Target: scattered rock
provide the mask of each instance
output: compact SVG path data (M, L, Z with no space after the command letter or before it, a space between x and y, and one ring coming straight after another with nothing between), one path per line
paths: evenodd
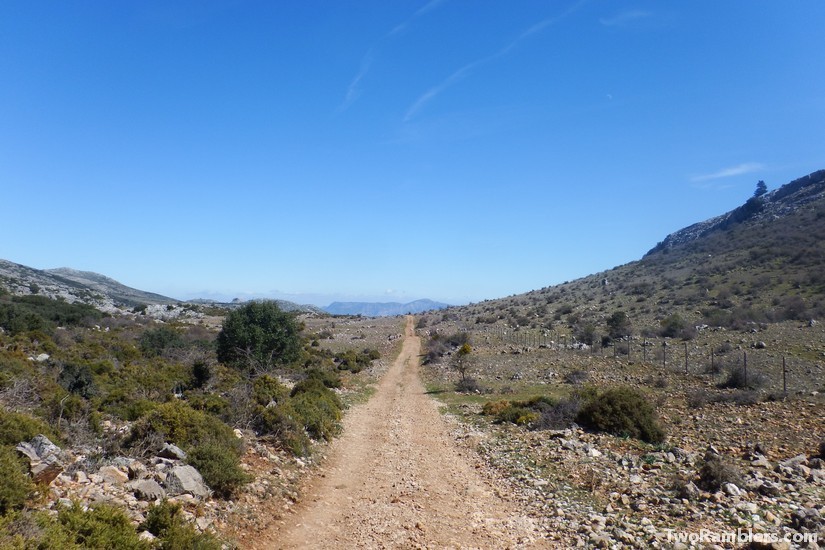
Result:
M163 447L157 454L158 457L164 458L168 459L181 461L186 459L187 455L184 451L175 445L169 443L165 443Z
M200 498L207 498L210 494L210 490L203 481L201 474L193 467L189 465L175 466L168 474L165 481L166 489L170 495L178 495L187 493Z
M132 482L130 485L136 497L141 500L154 502L159 499L163 499L166 495L166 491L155 480L147 479Z
M126 483L129 478L127 473L114 466L103 466L98 470L98 475L102 478L103 482L118 485Z

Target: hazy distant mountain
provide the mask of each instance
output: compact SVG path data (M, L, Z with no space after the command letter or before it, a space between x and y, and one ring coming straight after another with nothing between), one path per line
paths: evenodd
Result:
M217 300L200 298L189 300L188 303L203 305L213 305L230 309L239 307L249 302L274 302L282 311L289 312L294 312L324 314L325 312L323 309L312 305L300 304L290 301L278 299L263 298L259 298L248 300L235 299L230 302L224 302Z
M360 315L368 317L377 317L401 315L409 313L420 313L426 311L442 309L452 306L446 304L426 299L422 299L404 304L395 302L385 303L357 302L334 302L322 310L334 315Z

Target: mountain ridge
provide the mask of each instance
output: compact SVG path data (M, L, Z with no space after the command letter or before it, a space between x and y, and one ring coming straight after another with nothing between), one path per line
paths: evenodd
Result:
M772 217L776 218L789 215L802 206L821 197L825 191L825 170L819 170L790 182L761 196L753 196L741 206L718 216L688 226L670 234L649 251L645 256L691 242L715 232L750 219L756 220Z

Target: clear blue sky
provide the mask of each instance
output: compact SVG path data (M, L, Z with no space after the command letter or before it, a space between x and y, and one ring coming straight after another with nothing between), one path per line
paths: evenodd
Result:
M204 295L287 295L298 301L433 299L459 303L520 293L597 272L637 259L670 232L731 209L748 199L760 179L771 189L825 166L825 2L820 0L655 2L583 1L223 1L57 2L8 0L0 4L0 257L37 268L70 267L102 273L133 287L182 298Z

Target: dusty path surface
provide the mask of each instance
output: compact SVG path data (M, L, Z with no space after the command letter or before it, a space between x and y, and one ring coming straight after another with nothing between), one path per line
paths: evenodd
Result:
M476 460L456 446L435 402L427 396L418 374L420 342L414 333L412 317L407 319L402 352L380 381L376 394L365 404L353 408L345 418L343 435L333 445L326 463L310 483L295 513L262 535L253 547L260 548L505 548L543 546L533 533L533 523L496 495L475 469Z

